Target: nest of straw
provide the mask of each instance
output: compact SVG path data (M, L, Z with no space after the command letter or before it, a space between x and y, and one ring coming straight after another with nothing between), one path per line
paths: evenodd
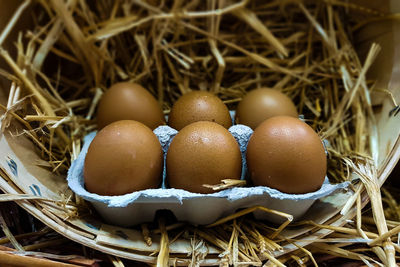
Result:
M383 212L373 153L377 134L370 96L375 82L367 80L365 75L381 48L374 43L361 59L353 44L354 33L370 21L381 19L388 15L371 9L340 1L203 1L135 1L79 1L37 0L24 2L16 12L8 27L0 34L1 46L24 9L31 8L31 28L19 33L16 43L17 56L13 57L0 46L0 56L9 66L8 70L0 69L0 74L12 82L7 106L0 106L5 112L2 118L3 132L13 120L22 124L22 133L32 140L50 170L63 175L79 153L83 136L95 128L95 109L102 94L113 83L121 81L137 82L147 88L158 100L167 115L176 98L191 90L208 90L217 95L233 110L248 90L264 87L280 90L292 98L297 105L298 110L321 136L329 141L328 177L333 182L348 181L355 170L363 182L354 185L356 193L346 206L347 211L355 204L361 210L361 192L367 191L372 200L375 221L380 222L379 235L388 232ZM208 256L199 248L211 245L221 250L221 264L234 264L243 263L260 265L266 260L275 265L308 259L315 263L311 253L293 240L280 236L280 231L288 224L275 228L243 216L260 207L255 207L223 219L205 229L179 223L167 226L162 217L153 231L142 225L144 240L151 242L148 232L161 233L161 249L157 255L160 266L168 262L168 237L192 236L194 250L190 256L193 266ZM384 250L375 246L373 250L382 262L394 264L394 248L389 236L373 242L382 246ZM355 231L307 222L314 227L335 230L350 237L360 236L366 240L378 237L361 230L361 214ZM286 241L299 247L297 254L275 258L274 252L279 251ZM338 249L326 244L312 249L343 253ZM346 256L366 260L373 259L359 251ZM69 205L77 204L70 199Z

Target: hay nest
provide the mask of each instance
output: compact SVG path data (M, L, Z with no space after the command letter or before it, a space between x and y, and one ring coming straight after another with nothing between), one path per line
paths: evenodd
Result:
M342 214L357 204L358 210L356 224L351 227L342 227L306 222L296 223L335 231L338 235L325 240L316 240L317 244L304 248L293 240L279 234L288 224L275 228L245 216L260 207L249 208L206 227L195 227L182 223L168 224L168 219L160 215L157 225L150 229L148 225L141 225L144 240L151 245L149 233L161 235L160 250L155 252L159 266L165 265L170 258L189 258L193 267L207 257L207 250L198 249L211 246L219 249L220 264L249 264L261 266L267 259L270 264L281 266L295 262L302 264L307 260L316 263L311 252L323 252L373 263L377 256L382 263L395 266L395 250L400 248L389 238L400 231L397 226L389 231L383 211L374 152L377 145L377 130L370 98L375 82L366 79L366 73L380 51L379 45L372 44L361 60L353 45L354 33L369 22L388 18L387 14L340 1L191 1L44 1L38 0L21 4L7 28L0 34L0 44L5 40L25 8L32 9L32 28L19 33L16 44L17 56L13 57L0 46L0 56L9 64L9 70L0 69L0 74L12 82L7 106L0 106L5 112L2 117L2 132L15 120L23 126L22 133L31 139L44 160L43 165L58 174L65 174L71 163L79 154L83 136L95 128L95 109L102 94L114 82L127 81L140 83L156 97L167 115L176 98L191 90L208 90L219 96L232 110L247 91L261 86L280 90L292 98L297 105L298 110L321 136L329 141L328 177L333 182L349 181L355 172L361 181L353 183L355 193L345 206ZM373 220L380 236L362 228L361 193L366 190L371 200ZM192 255L168 255L168 244L183 236L193 241ZM72 196L61 205L68 217L79 216L88 212L79 199ZM296 252L278 257L273 254L289 242L299 248ZM341 248L341 243L366 242L365 250L352 251Z

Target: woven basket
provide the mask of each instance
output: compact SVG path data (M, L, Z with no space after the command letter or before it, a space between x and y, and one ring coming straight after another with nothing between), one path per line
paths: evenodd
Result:
M61 193L66 197L72 194L68 189L65 177L57 177L52 173L38 166L42 160L35 152L33 143L23 136L11 136L6 133L0 136L0 189L6 193L13 194L28 194L34 197L21 196L18 204L45 224L66 237L84 245L106 253L129 259L151 263L156 262L156 256L146 256L159 249L159 240L154 239L152 245L148 246L143 240L141 232L135 230L121 228L103 224L96 216L76 219L68 219L66 214L53 203L40 198L48 198L60 201ZM400 102L400 61L395 59L400 58L400 21L387 20L370 24L357 36L360 52L366 51L372 42L380 43L382 50L378 58L370 70L369 75L378 80L377 88L388 89L397 101ZM400 158L400 114L395 116L391 99L385 94L377 92L373 97L373 104L376 109L377 128L379 132L378 151L374 154L378 157L379 167L379 180L382 185ZM334 195L316 202L305 217L319 224L338 226L344 225L347 221L355 216L356 209L352 208L345 214L340 213L352 193L348 192ZM312 226L302 226L295 229L285 230L282 234L287 237L294 238L301 241L297 245L304 246L330 233L330 230L324 229L315 231ZM2 1L0 12L0 28L3 28L18 4L13 1ZM170 248L170 252L185 256L192 250L190 242L182 239L174 242ZM396 12L400 12L400 3L394 0L379 2L380 7ZM218 251L211 248L208 257L201 263L205 265L213 265L218 264ZM0 103L6 103L9 87L4 81L4 89L0 91ZM276 256L288 253L298 248L293 245L289 244L284 246L282 251L276 252ZM190 259L183 256L175 261L179 265L187 265ZM369 200L367 194L362 192L362 206L366 205ZM12 125L13 130L18 130L18 125ZM17 36L10 36L7 41L10 41ZM19 27L30 27L22 23ZM125 234L125 238L121 238L121 232ZM313 236L308 235L312 230ZM368 1L358 1L363 3Z

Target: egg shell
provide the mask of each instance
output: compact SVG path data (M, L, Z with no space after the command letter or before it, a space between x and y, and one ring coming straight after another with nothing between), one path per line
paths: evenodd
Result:
M257 127L249 141L247 149L247 163L251 179L256 186L267 186L286 193L298 194L312 192L318 190L323 183L327 169L327 161L323 144L317 133L308 125L304 122L296 118L285 116L276 116L265 121Z
M141 122L153 130L158 126L166 123L162 109L157 101L152 94L140 85L135 83L121 82L122 83L117 83L110 87L103 95L99 103L96 117L99 130L100 129L113 122L121 120L133 120Z
M166 161L167 167L167 179L170 187L184 189L191 192L202 193L209 193L216 192L209 188L204 187L203 184L214 185L220 184L222 179L240 179L241 175L242 158L238 144L235 139L229 131L217 123L205 121L200 121L185 126L174 138L169 148Z
M122 120L110 124L103 128L96 136L88 149L85 159L84 173L86 189L90 192L102 195L122 195L136 191L151 188L157 188L161 184L163 161L163 157L161 145L154 133L146 126L139 122L126 120Z
M211 93L206 91L192 91L185 94L178 99L174 104L169 115L168 125L179 131L186 126L194 122L201 121L208 121L215 122L228 129L232 124L232 120L227 106L218 97Z
M297 118L298 114L296 107L290 98L281 92L277 90L265 88L259 88L251 91L245 95L239 104L237 110L235 119L237 124L243 124L248 126L254 129L264 121L272 117L277 116L283 115L290 116Z

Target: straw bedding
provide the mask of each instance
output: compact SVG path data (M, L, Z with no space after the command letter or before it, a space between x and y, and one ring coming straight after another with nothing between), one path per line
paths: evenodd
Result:
M400 249L390 238L400 231L399 227L386 223L375 163L377 140L377 132L370 94L374 89L374 81L366 79L366 73L381 49L377 44L372 44L369 50L360 55L354 47L354 36L360 28L373 21L387 19L388 15L344 1L203 1L107 1L79 1L38 0L24 2L13 16L16 22L24 9L31 8L33 28L20 32L16 42L17 56L13 57L1 45L12 29L13 23L0 34L0 56L9 65L9 70L1 69L0 74L12 82L8 106L0 106L5 112L1 119L4 132L11 123L19 121L23 128L23 134L30 138L45 161L47 169L63 175L80 152L82 137L95 128L95 110L102 93L112 84L119 81L139 82L156 97L166 114L179 96L191 90L208 90L217 95L233 110L248 90L260 87L279 89L293 99L299 111L320 135L329 141L328 176L333 183L351 179L351 173L355 172L362 181L354 183L355 193L344 208L344 213L356 204L358 211L354 225L342 227L304 222L297 223L334 230L336 235L324 240L317 240L307 248L299 247L296 252L276 258L274 252L279 251L283 243L297 243L278 235L280 231L244 215L255 209L245 210L205 228L197 228L181 223L169 224L162 215L152 230L146 224L141 226L145 242L151 242L148 232L161 233L160 250L155 252L158 266L165 266L171 258L168 252L168 243L179 237L192 236L193 252L189 257L193 267L207 256L207 252L201 253L199 248L211 245L222 251L219 256L221 264L247 264L260 266L264 263L281 266L295 262L303 266L306 261L316 263L311 252L322 252L372 263L377 259L385 264L395 266L395 251ZM373 217L361 217L361 209L365 202L360 197L365 189L370 197ZM366 243L363 249L353 250L341 247L356 240ZM376 223L378 235L364 227L365 219L370 223ZM69 206L78 205L75 200L69 199Z

